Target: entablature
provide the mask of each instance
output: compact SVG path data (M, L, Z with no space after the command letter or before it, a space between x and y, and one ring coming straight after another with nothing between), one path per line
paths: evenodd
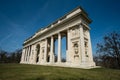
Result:
M41 40L45 38L50 37L50 36L62 31L62 30L66 30L71 27L76 25L80 25L81 24L87 28L90 29L88 25L84 24L82 21L82 17L81 16L87 17L87 15L83 10L83 8L82 10L79 6L79 8L77 8L64 16L54 22L46 27L47 28L43 28L41 29L28 39L24 42L23 46L27 45L27 44L32 42L32 44L39 40ZM85 19L89 21L87 22L91 22L92 21L88 18ZM51 33L48 33L49 32Z

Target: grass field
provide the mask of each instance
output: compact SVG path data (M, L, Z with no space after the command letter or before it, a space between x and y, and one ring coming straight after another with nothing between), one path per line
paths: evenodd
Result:
M108 69L104 68L92 69L78 69L70 68L54 67L47 66L33 65L17 64L0 64L0 80L120 80L120 70Z

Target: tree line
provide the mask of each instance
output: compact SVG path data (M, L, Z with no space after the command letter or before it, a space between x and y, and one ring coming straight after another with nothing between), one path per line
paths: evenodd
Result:
M14 52L8 52L4 50L0 49L0 63L19 63L21 58L22 50L22 49L15 50Z

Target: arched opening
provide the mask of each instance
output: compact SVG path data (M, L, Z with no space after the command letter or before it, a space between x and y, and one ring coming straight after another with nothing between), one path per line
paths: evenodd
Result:
M39 60L39 56L40 52L40 46L41 45L37 44L36 49L37 54L36 55L36 64Z

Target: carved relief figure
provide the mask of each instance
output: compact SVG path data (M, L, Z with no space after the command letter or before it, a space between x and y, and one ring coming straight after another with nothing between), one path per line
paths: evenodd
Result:
M75 42L74 47L75 54L78 54L78 43L76 43Z
M78 27L74 27L76 28L72 28L71 33L72 36L78 36Z

